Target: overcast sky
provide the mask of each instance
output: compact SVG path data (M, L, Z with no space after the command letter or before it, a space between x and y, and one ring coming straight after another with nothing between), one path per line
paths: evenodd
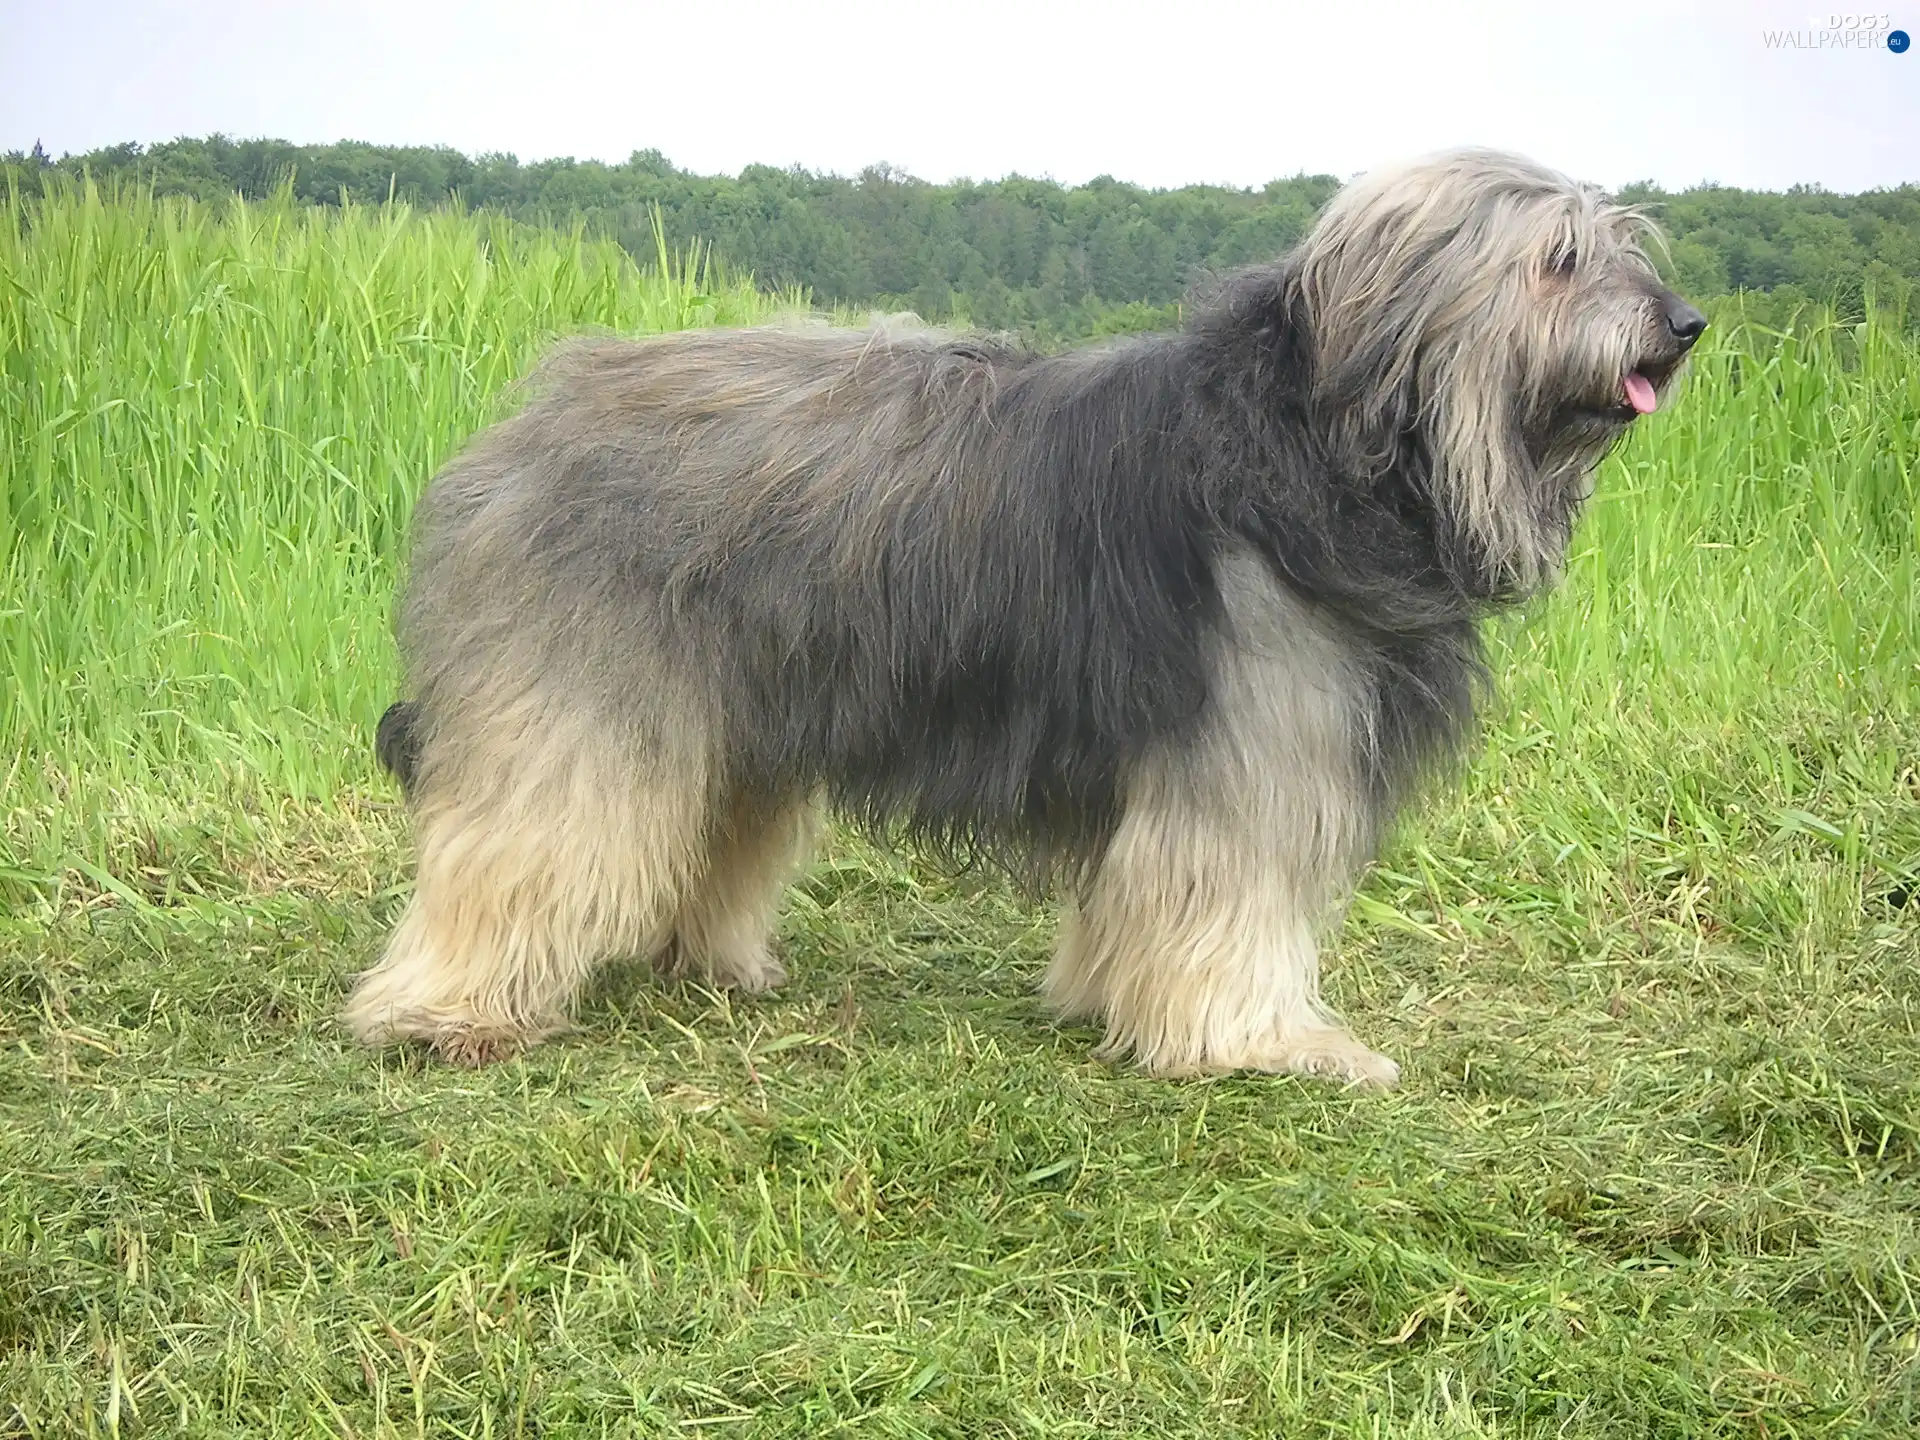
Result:
M1807 181L1846 191L1920 181L1920 50L1770 47L1766 32L1827 27L1826 11L1772 0L1607 0L1606 4L1230 3L1226 0L974 0L965 4L826 0L594 3L590 0L313 0L0 0L0 151L42 144L53 154L191 135L446 144L463 150L618 160L652 147L685 169L732 173L753 162L849 173L883 160L929 180L1024 173L1077 183L1102 173L1157 187L1204 181L1248 186L1303 170L1347 176L1387 160L1462 142L1510 147L1607 186L1649 178L1673 189L1705 180L1776 189ZM1878 14L1920 37L1920 0Z

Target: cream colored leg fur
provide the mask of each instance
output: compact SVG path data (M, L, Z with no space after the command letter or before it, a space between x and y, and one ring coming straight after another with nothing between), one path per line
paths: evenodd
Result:
M785 969L769 948L780 900L790 876L812 850L818 826L817 808L811 803L770 804L736 801L709 840L706 868L679 909L669 968L714 985L754 994L774 987L786 979Z
M658 954L705 858L708 827L705 753L692 742L640 762L562 703L526 694L511 703L475 705L489 721L471 733L442 732L414 810L418 859L416 889L378 966L361 976L344 1015L349 1027L369 1044L411 1038L429 1041L448 1058L480 1063L564 1028L571 1002L599 963L614 955Z
M1353 729L1362 706L1340 648L1303 605L1280 590L1253 556L1235 555L1222 567L1221 582L1231 625L1214 664L1214 722L1202 739L1150 756L1127 780L1124 815L1107 856L1068 916L1043 990L1061 1014L1105 1022L1107 1054L1130 1054L1151 1074L1174 1075L1244 1069L1322 1075L1360 1084L1391 1086L1399 1067L1354 1040L1320 1000L1316 930L1332 916L1354 875L1363 835Z

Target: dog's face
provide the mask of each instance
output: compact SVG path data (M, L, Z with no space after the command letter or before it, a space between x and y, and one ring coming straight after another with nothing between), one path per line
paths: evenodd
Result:
M1660 283L1640 243L1642 222L1630 212L1595 205L1569 215L1543 255L1523 255L1517 303L1530 313L1517 335L1522 349L1514 356L1518 407L1516 421L1537 464L1552 467L1583 459L1588 468L1635 421L1657 409L1707 322L1703 314Z
M1630 424L1657 408L1706 323L1703 315L1660 284L1642 243L1655 233L1642 217L1530 161L1491 152L1467 150L1362 179L1337 196L1297 252L1299 283L1313 333L1317 406L1340 460L1361 474L1408 466L1408 444L1417 442L1434 504L1477 551L1484 584L1499 589L1533 589L1555 573L1594 467Z

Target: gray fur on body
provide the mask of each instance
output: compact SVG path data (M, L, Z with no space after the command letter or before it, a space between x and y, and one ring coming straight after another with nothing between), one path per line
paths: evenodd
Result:
M448 467L419 511L413 581L402 618L421 784L433 784L435 718L499 683L558 692L638 745L661 727L712 727L718 787L780 792L824 784L845 809L878 824L899 818L931 841L1040 866L1093 860L1117 817L1125 763L1202 722L1209 695L1207 638L1224 624L1216 571L1230 545L1259 554L1278 580L1291 562L1309 583L1328 573L1327 621L1375 692L1351 719L1370 794L1383 803L1421 756L1442 751L1466 718L1476 658L1472 621L1486 598L1445 584L1426 594L1396 571L1374 576L1343 560L1335 536L1322 554L1296 557L1284 528L1318 519L1263 507L1259 484L1278 478L1221 455L1236 416L1192 384L1197 337L1153 338L1055 358L922 331L843 332L810 327L689 334L642 342L577 342L548 361L529 405ZM1364 537L1396 561L1433 543L1417 531ZM1267 460L1323 483L1324 466L1307 446ZM1402 676L1414 677L1404 711L1379 716ZM1375 588L1393 630L1370 623ZM1378 737L1398 725L1403 737L1390 753Z

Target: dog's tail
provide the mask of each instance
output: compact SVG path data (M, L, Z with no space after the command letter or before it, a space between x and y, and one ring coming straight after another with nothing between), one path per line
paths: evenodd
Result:
M417 702L401 701L393 704L385 711L377 725L374 747L379 763L395 777L407 795L411 797L420 757Z

